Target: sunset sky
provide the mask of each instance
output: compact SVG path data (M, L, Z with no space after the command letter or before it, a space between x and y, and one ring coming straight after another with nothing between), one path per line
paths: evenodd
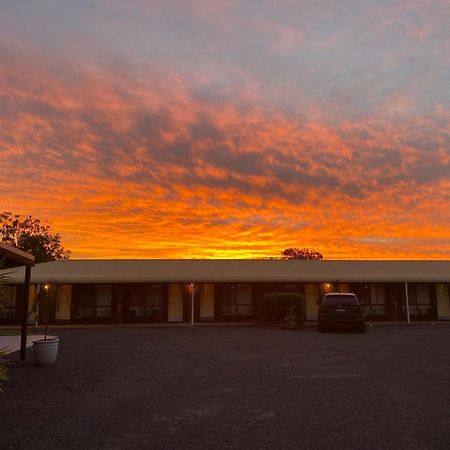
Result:
M450 259L450 0L244 0L239 1L167 0L46 0L36 1L0 0L0 210L47 219L75 258L253 258L279 256L284 247L309 247L319 251L328 259Z

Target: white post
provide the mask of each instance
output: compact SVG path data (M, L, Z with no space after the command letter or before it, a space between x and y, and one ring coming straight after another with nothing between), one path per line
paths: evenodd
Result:
M192 290L191 297L191 326L195 325L194 324L194 301L195 287L195 283L190 283L191 289Z
M407 321L409 325L410 323L410 314L409 303L408 288L408 284L409 283L405 282L405 293L406 307Z

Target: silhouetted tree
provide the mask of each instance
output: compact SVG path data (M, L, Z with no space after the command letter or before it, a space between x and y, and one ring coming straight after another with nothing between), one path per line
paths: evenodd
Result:
M0 242L10 245L29 253L33 254L37 263L65 259L69 258L70 252L64 249L61 243L61 236L57 233L51 235L50 226L45 220L44 222L31 216L23 217L19 215L14 215L10 212L4 212L0 214Z
M295 259L308 260L323 260L323 255L317 251L312 250L307 248L297 249L299 248L287 248L281 252L282 259L289 260Z

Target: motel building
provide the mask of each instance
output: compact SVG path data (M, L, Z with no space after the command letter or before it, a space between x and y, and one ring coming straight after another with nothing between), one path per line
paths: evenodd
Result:
M50 322L75 324L96 323L173 323L191 322L192 304L195 322L253 321L257 319L258 300L267 292L293 292L305 294L306 320L314 322L317 318L318 302L326 292L354 292L364 304L367 321L407 321L409 312L410 322L423 321L450 320L450 261L361 261L249 260L64 260L38 264L32 268L29 296L29 323L42 318L38 305L42 295L54 296ZM0 324L20 324L23 299L25 268L9 269L10 283L2 293L0 300Z

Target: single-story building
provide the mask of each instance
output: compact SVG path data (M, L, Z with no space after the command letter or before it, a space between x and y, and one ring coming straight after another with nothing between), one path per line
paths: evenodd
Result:
M269 292L295 292L305 294L306 320L316 320L319 299L327 292L354 292L364 304L368 320L395 321L407 320L408 312L411 320L450 320L450 261L359 261L331 260L317 261L295 260L159 260L64 260L38 264L31 270L30 315L34 321L38 296L51 295L56 297L56 305L51 315L51 321L58 323L121 323L190 322L193 303L195 321L249 321L254 319L258 299ZM12 272L10 289L0 299L0 323L19 323L24 269L19 267Z

